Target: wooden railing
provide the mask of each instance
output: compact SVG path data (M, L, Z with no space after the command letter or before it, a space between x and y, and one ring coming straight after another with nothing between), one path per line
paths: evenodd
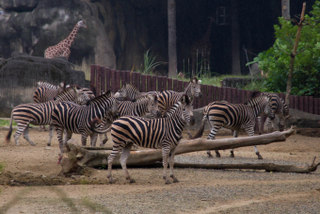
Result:
M189 84L186 82L161 76L146 75L135 72L111 69L97 65L91 65L91 79L90 81L91 87L94 87L98 95L105 91L110 90L114 92L121 88L122 85L126 83L130 83L136 86L141 91L169 90L182 91ZM194 104L194 108L200 108L215 100L225 100L232 103L244 103L249 99L253 91L224 87L218 87L207 85L201 85L202 97L200 98L196 98ZM298 96L290 95L290 108L297 109L306 112L320 115L320 98L314 98L310 96ZM285 94L279 93L279 97L285 98Z

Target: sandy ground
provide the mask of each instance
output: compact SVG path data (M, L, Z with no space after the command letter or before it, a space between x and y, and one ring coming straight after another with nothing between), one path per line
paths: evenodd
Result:
M223 170L189 169L176 168L175 173L181 182L169 185L165 185L162 177L162 168L156 168L128 169L132 176L137 182L133 184L126 183L121 169L112 170L116 184L108 184L105 170L92 169L88 174L66 178L57 176L61 168L57 163L58 151L58 145L55 134L52 147L46 147L48 133L35 128L30 130L30 137L38 145L30 146L22 137L19 146L15 146L12 138L10 144L6 144L3 140L8 130L0 129L0 161L4 166L4 170L0 175L0 213L157 213L280 213L320 213L320 169L308 174L286 173L275 173L262 171L242 170ZM263 157L265 162L279 162L299 164L311 163L314 156L317 156L319 162L320 146L320 139L316 137L310 137L297 134L290 137L284 142L271 144L258 147ZM177 156L176 161L183 159L207 161L212 163L223 162L257 162L254 152L252 147L236 149L235 154L235 159L230 159L228 151L221 151L222 158L207 159L204 151ZM74 142L80 142L80 135L73 136ZM49 184L43 186L43 182Z

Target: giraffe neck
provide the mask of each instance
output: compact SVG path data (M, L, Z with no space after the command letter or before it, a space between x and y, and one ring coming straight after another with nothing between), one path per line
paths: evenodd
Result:
M71 32L65 40L65 43L70 47L76 36L78 32L79 28L80 27L76 24Z

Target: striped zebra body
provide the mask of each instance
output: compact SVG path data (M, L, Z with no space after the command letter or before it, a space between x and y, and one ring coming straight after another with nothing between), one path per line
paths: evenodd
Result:
M204 128L205 122L208 121L210 125L211 129L207 139L215 139L215 137L220 128L223 127L230 129L234 131L233 135L236 137L238 136L238 130L245 130L249 136L253 136L254 132L255 122L257 117L264 112L267 114L270 112L270 99L266 96L262 95L249 100L247 104L232 104L225 101L216 101L209 104L204 108L202 123L201 127L199 131L194 138L199 137L202 135ZM255 146L255 151L259 159L263 159L259 152ZM219 151L216 151L216 156L220 157ZM234 156L233 150L231 150L231 156ZM209 150L208 153L209 157L212 156Z
M119 101L118 110L120 118L122 116L137 116L141 117L147 114L148 113L153 117L158 117L160 113L158 109L158 103L157 96L155 95L148 95L139 99L135 102L129 101ZM103 126L102 125L102 129L108 130L106 129L111 125L110 120L107 120ZM106 133L104 133L104 139L100 142L100 146L104 145L107 141L108 139ZM102 135L100 135L100 139L102 139Z
M132 101L134 102L140 98L144 97L146 95L145 92L141 92L133 85L128 83L124 85L123 84L122 88L117 91L114 96L118 99L124 101Z
M138 117L128 116L122 117L115 121L113 123L111 127L111 134L114 145L111 153L108 158L108 177L111 184L113 181L111 173L113 159L121 152L120 162L126 176L127 181L134 182L130 177L126 167L126 162L130 152L130 149L133 144L147 148L162 148L164 172L163 176L167 184L171 182L167 175L168 158L169 158L170 170L170 176L174 182L179 182L173 174L173 166L175 149L182 137L182 132L185 125L193 120L192 104L186 95L179 102L175 104L172 110L168 114L167 118L146 119Z
M34 92L33 97L34 102L37 103L41 103L46 102L52 100L65 89L64 84L62 83L59 84L61 85L55 85L45 82L37 82L38 87L37 88Z
M83 95L76 87L72 87L67 89L63 92L57 96L55 100L44 102L46 103L36 103L22 104L15 107L14 108L11 113L11 117L10 128L6 140L9 141L11 136L12 130L12 121L15 120L17 124L17 130L14 136L16 145L20 144L18 141L21 134L24 133L24 138L32 145L36 145L29 139L28 132L28 128L29 124L38 125L51 125L51 117L52 111L55 105L60 102L64 100L70 101L74 101L83 100ZM50 133L48 145L51 141L52 137L52 129L50 126Z
M72 133L82 134L81 142L82 140L82 145L86 145L87 136L91 136L91 145L94 146L96 141L97 135L92 129L92 121L96 119L103 120L111 113L116 114L118 106L116 99L109 94L105 94L91 100L85 105L81 106L70 102L62 102L56 105L53 111L52 116L52 125L56 128L61 154L63 153L63 147L66 142L71 138ZM66 140L67 141L63 142L63 131L66 130L67 134Z
M158 92L159 108L163 117L166 113L176 102L178 102L184 94L186 94L192 102L195 96L196 97L200 97L201 95L201 89L200 85L201 81L194 77L190 81L190 82L183 92L178 92L170 90L166 90L161 92Z

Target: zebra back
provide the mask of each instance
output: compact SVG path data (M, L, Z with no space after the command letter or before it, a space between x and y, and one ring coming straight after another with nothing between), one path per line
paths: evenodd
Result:
M14 120L18 123L27 125L31 123L35 125L45 125L50 124L52 111L55 105L60 102L63 101L76 101L80 98L79 97L83 96L79 90L75 87L70 87L61 93L53 100L42 103L35 103L21 104L15 107L12 111L12 116Z
M88 101L86 105L79 105L69 102L62 102L56 105L53 111L52 118L52 124L57 127L62 127L74 133L92 133L92 121L100 119L101 121L106 120L110 113L116 115L118 111L118 101L112 96L110 96L110 93L107 93Z
M119 116L143 116L147 113L149 113L156 118L159 114L158 104L158 100L156 95L151 95L151 94L144 97L140 98L135 102L129 101L119 101Z

